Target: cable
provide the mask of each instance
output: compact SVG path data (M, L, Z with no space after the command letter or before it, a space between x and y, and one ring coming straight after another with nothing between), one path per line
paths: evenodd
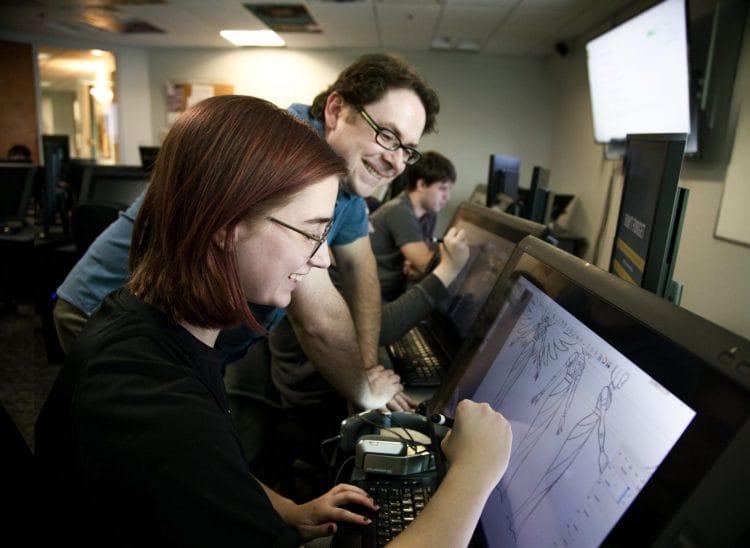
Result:
M612 172L610 178L604 205L604 212L599 232L597 236L592 260L592 264L598 265L598 261L600 252L600 248L608 222L611 204L615 175L620 172L621 168L620 169L621 162L617 161L613 166Z
M339 482L339 477L343 469L347 463L355 458L355 455L351 455L351 456L344 460L338 470L335 477L334 481L334 485L337 485Z

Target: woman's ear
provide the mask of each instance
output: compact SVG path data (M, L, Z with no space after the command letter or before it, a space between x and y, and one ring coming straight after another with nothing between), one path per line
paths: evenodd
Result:
M224 250L227 234L227 227L223 227L214 233L213 237L213 241L220 249Z
M337 123L340 117L343 116L344 112L345 101L339 92L335 91L329 94L326 100L324 112L324 119L326 130L327 131L335 129Z

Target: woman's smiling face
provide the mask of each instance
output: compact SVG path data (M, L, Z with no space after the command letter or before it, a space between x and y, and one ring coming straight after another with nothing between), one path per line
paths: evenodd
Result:
M311 258L317 240L325 231L331 220L338 188L339 178L328 177L296 193L286 205L270 212L266 218L249 223L240 223L236 230L236 249L240 281L247 301L284 308L288 305L297 283L313 268L327 268L330 264L329 250L325 242ZM308 234L316 239L308 238L303 233Z

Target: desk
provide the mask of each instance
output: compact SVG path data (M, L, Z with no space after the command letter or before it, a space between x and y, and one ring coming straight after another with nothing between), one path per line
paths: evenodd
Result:
M3 302L24 301L33 301L35 312L41 316L48 361L52 363L61 363L63 358L52 320L53 293L75 263L76 256L72 245L72 237L68 234L54 232L42 238L39 227L24 227L18 231L0 234L0 298ZM74 251L66 253L66 248Z

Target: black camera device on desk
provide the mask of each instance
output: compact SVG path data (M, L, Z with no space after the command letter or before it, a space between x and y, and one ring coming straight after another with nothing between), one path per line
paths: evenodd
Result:
M340 447L343 453L355 456L355 465L352 480L374 474L393 476L405 476L435 471L440 459L439 439L436 434L434 423L424 416L416 413L400 412L385 413L375 410L370 410L348 418L342 421Z
M448 430L431 422L427 417L414 413L401 412L383 413L376 410L371 410L349 417L341 423L340 451L355 461L350 477L347 481L365 490L381 506L376 513L360 507L351 510L371 518L372 522L366 526L342 522L332 540L332 548L362 548L384 546L413 521L425 506L437 488L444 474L444 469L438 432Z

